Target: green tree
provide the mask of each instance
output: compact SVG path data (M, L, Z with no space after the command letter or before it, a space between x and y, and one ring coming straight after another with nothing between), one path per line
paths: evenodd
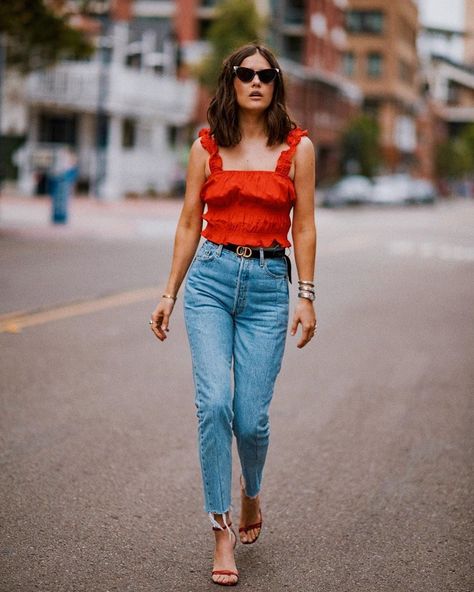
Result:
M14 66L25 72L35 68L51 65L60 59L68 57L83 58L88 57L93 51L92 45L81 32L68 25L67 16L55 12L48 7L43 0L1 0L0 5L0 36L5 36L7 43L7 64Z
M468 136L466 133L466 137L461 136L453 139L449 139L437 146L435 157L435 165L438 176L446 178L459 178L473 170L474 166L474 133L471 138L472 145L469 144Z
M219 73L224 59L237 48L247 43L258 41L262 38L264 22L258 13L253 0L222 0L217 4L215 20L210 27L207 38L211 46L211 52L203 61L198 70L198 76L200 80L211 92L215 89Z
M474 164L474 123L469 123L471 124L467 125L461 134L461 138L466 144L471 155L472 160Z
M375 174L380 161L379 138L379 127L377 121L373 118L365 114L354 117L344 132L341 139L342 149L342 161L344 169L347 171L352 167L357 166L358 172L363 175L371 177Z

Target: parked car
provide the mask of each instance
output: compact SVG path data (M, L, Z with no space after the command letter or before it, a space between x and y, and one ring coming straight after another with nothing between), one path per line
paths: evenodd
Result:
M404 204L408 202L410 195L410 176L403 174L395 174L393 175L382 175L375 177L370 198L370 202L376 204Z
M374 178L374 182L370 199L371 203L378 204L398 204L402 205L409 204L434 203L436 196L436 191L434 186L430 181L423 179L416 179L407 174L401 173L400 174L382 175Z
M431 181L424 179L412 179L411 187L411 191L410 202L417 204L435 204L437 197L437 191L434 185Z
M327 189L322 193L321 200L321 205L325 207L336 207L366 203L369 201L372 190L372 183L368 178L360 175L352 175L343 178L332 186Z

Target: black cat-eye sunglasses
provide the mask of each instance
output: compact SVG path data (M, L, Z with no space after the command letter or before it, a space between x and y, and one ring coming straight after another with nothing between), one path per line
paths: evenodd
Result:
M274 81L280 71L278 68L271 68L259 70L258 71L248 68L240 66L234 66L233 69L235 74L239 80L245 83L248 83L252 81L256 74L261 83L268 84Z

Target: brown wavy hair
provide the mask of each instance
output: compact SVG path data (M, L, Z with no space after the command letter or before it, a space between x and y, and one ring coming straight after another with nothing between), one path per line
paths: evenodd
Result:
M287 111L285 96L285 88L280 66L271 51L265 47L256 43L252 43L239 48L230 55L224 62L218 81L216 92L210 103L207 113L210 130L219 146L226 147L236 146L242 139L238 114L239 109L234 88L234 66L239 66L244 59L258 52L266 59L272 68L278 68L280 72L275 79L272 101L265 112L265 126L268 137L267 144L269 146L281 144L285 142L289 132L297 126L291 119Z

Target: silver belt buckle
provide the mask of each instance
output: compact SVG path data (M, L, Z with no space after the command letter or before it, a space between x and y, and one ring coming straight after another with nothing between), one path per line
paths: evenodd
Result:
M252 253L252 249L250 247L246 246L238 246L236 250L236 254L242 257L248 258L251 257Z

